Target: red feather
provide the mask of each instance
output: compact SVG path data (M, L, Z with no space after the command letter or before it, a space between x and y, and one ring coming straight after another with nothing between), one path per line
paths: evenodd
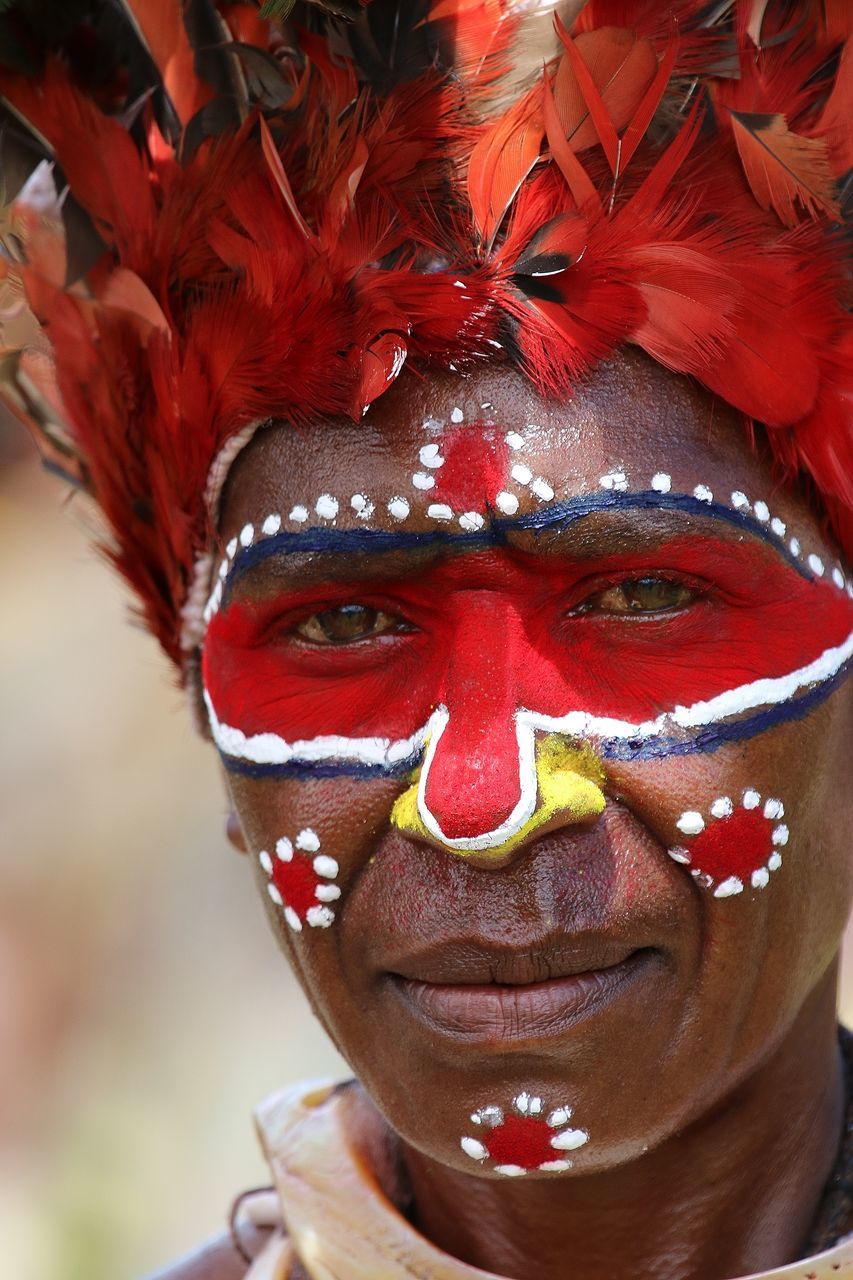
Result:
M686 74L698 75L721 74L730 67L733 72L737 70L736 49L729 30L724 26L708 26L708 0L670 0L665 5L658 0L588 0L574 22L573 36L605 27L627 28L639 38L650 40L660 55L677 39L677 71Z
M634 332L632 339L657 361L674 370L702 378L712 364L717 363L736 332L732 317L736 309L740 286L713 240L704 247L698 237L695 244L675 241L642 245L630 252L629 259L637 274L639 290L646 304L647 318Z
M751 0L750 4L741 3L739 17L747 35L757 47L761 48L761 37L762 27L769 0Z
M299 209L290 183L266 122L261 115L259 121L262 149L269 172L298 228L307 240L313 240L313 235Z
M493 0L438 0L434 24L456 23L464 74L448 76L440 65L377 92L359 83L360 72L318 32L295 34L301 60L281 54L290 101L205 142L181 163L146 106L128 133L120 119L104 115L56 61L48 61L35 84L4 72L0 84L15 109L49 140L78 200L93 216L107 249L76 290L61 285L56 227L28 240L27 293L51 340L68 439L69 467L99 500L115 538L113 557L142 600L148 621L176 662L182 659L181 617L198 557L209 549L212 532L205 496L211 465L235 432L271 414L296 424L361 411L405 367L468 367L483 359L515 358L544 395L565 395L599 359L629 340L769 426L770 447L788 472L812 475L839 537L853 537L849 423L851 391L843 256L827 219L838 214L831 178L850 161L851 57L845 52L837 72L828 34L811 18L797 34L779 33L769 6L763 48L756 51L729 11L707 30L708 0L590 0L558 65L498 119L481 118L499 67L507 63L509 22L495 29ZM273 29L229 4L226 16L244 41L280 55ZM152 50L181 12L177 0L148 6ZM200 82L177 83L167 49L164 74L187 112ZM55 410L36 413L36 429L49 439ZM694 87L694 106L672 142L665 146ZM800 203L812 216L785 230L773 210L797 222ZM726 79L739 53L740 79ZM826 0L827 28L839 16ZM178 61L188 55L178 29ZM705 118L710 93L716 120Z
M154 228L154 206L147 174L136 147L126 129L118 121L103 114L86 95L70 82L67 72L55 59L48 59L38 83L0 67L0 92L18 113L42 135L51 146L77 199L93 217L103 238L120 244L125 252L144 252ZM121 174L121 183L116 182L116 174Z
M555 17L558 32L565 48L567 57L576 78L578 87L585 103L591 119L614 176L618 172L619 158L619 140L613 121L589 67L572 39L560 21L559 17ZM605 33L596 33L603 38Z
M543 105L545 129L552 157L559 169L579 209L583 210L600 208L601 204L596 188L576 154L570 142L566 139L563 125L558 117L550 82L546 73L543 80Z
M853 36L853 11L848 0L822 0L823 18L823 31L828 41L841 43Z
M674 67L677 51L676 43L672 43L666 51L655 76L638 105L625 130L620 142L620 167L622 171L626 169L646 133L659 106L670 79Z
M649 87L654 81L658 66L654 49L648 41L635 39L630 32L613 28L580 34L574 41L574 46L587 68L616 131L621 132L632 118ZM562 127L576 152L598 143L599 137L571 59L567 52L560 61L554 84L554 99Z
M630 216L634 218L652 218L663 201L670 185L696 143L704 114L703 104L697 101L676 137L662 155L654 161L636 193L630 200Z
M464 83L468 94L476 95L487 92L510 66L509 54L511 42L519 27L519 17L510 13L502 0L438 0L430 6L429 21L442 24L447 30L448 42L453 51L454 69Z
M490 248L509 207L522 184L538 161L544 128L541 85L537 85L508 111L489 127L472 151L468 169L468 192L475 223L485 249Z
M831 169L837 177L843 177L853 166L853 68L853 36L845 44L841 54L835 83L815 130L826 142Z

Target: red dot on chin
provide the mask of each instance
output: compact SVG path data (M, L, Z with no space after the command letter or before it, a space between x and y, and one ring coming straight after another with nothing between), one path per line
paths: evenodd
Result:
M482 1140L492 1161L498 1165L515 1165L527 1170L537 1168L541 1164L561 1158L561 1154L550 1145L550 1140L554 1132L543 1119L523 1117L512 1114Z

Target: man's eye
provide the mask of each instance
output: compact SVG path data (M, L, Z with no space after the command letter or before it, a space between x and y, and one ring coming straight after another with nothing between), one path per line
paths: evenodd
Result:
M587 598L573 612L595 611L616 614L646 614L672 611L683 607L697 599L697 592L683 584L661 578L649 577L625 580Z
M343 605L314 614L294 627L296 634L312 643L324 645L350 643L385 634L411 630L410 626L402 619L378 609L356 603Z

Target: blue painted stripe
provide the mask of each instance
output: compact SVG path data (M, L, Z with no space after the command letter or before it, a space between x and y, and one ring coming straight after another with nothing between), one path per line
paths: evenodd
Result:
M787 544L752 515L714 501L708 502L687 494L664 494L649 490L632 493L611 493L580 495L560 504L556 504L513 520L514 527L535 532L551 530L557 527L570 525L580 519L604 510L650 510L675 511L700 517L710 517L725 522L742 531L757 537L772 547L804 578L812 580L813 576L791 552Z
M620 762L630 762L695 754L709 754L732 743L744 741L780 725L800 720L825 701L850 675L853 664L848 660L835 676L798 698L761 711L737 722L706 727L685 738L660 736L634 739L612 738L603 740L596 749L602 759ZM362 764L351 761L313 763L293 762L281 765L255 764L219 753L229 773L258 779L275 778L329 778L342 776L364 779L403 777L419 764L421 752L391 766Z
M238 551L225 583L225 601L234 584L247 572L271 557L303 553L323 553L341 555L383 554L398 551L443 546L466 550L505 545L509 535L515 532L545 533L568 527L577 521L600 512L646 510L673 511L702 518L717 519L760 539L772 547L804 578L811 580L812 576L781 539L751 515L716 502L706 502L686 494L664 494L651 490L631 493L605 491L587 495L579 495L561 503L555 503L523 516L493 518L484 530L468 532L439 529L417 532L358 528L346 530L329 527L314 527L300 531L286 531L264 538Z
M800 720L822 703L844 682L851 672L851 664L849 660L834 677L820 684L799 698L765 709L737 722L712 726L700 730L688 738L682 739L660 736L643 740L609 739L602 743L600 753L603 758L618 761L629 761L661 758L698 753L711 753L729 744L746 740L780 725Z
M227 771L232 774L256 779L285 778L310 779L344 777L369 780L369 779L402 777L411 772L420 763L421 752L392 765L364 764L355 761L293 762L282 764L259 764L232 757L220 752L220 756Z

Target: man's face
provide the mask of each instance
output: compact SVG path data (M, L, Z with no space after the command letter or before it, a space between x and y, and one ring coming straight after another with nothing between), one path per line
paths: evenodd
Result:
M842 564L804 504L779 488L733 414L639 357L620 357L568 406L548 406L512 371L401 381L358 423L263 429L233 468L222 511L221 562L209 608L202 674L211 724L272 922L319 1017L395 1130L429 1157L478 1174L545 1177L611 1166L666 1138L729 1091L827 991L852 889L847 834L851 822L849 689L841 688L853 645L853 602Z

